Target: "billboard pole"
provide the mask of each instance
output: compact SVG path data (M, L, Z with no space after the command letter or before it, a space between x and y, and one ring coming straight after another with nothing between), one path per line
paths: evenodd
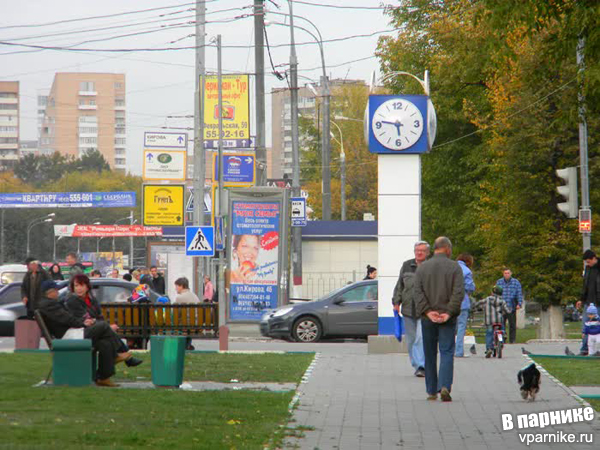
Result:
M218 93L218 127L219 131L218 146L218 154L217 158L219 170L218 177L218 216L219 221L223 216L223 199L224 195L223 188L223 125L223 118L222 77L222 56L221 35L217 35L216 41L217 47ZM228 349L228 328L226 324L226 306L227 302L225 296L225 272L224 249L219 252L219 275L218 282L219 304L219 347L220 351L224 351Z

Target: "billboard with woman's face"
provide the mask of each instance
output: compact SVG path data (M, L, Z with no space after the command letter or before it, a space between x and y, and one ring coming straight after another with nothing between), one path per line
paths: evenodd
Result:
M277 307L279 261L280 205L279 201L257 201L253 200L243 201L234 200L231 205L231 250L229 254L230 280L230 320L259 320L265 310Z

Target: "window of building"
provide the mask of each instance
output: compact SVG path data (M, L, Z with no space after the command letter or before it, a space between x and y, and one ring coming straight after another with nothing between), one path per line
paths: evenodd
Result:
M81 127L80 125L79 129L79 133L81 134L86 133L93 134L97 134L98 130L96 127Z
M126 143L126 138L115 138L114 143L115 141L115 145L125 145Z
M125 99L123 98L116 98L115 101L115 106L125 106Z
M95 86L94 82L88 81L83 81L81 82L80 83L80 91L86 91L91 92L95 91Z
M18 142L16 137L0 137L0 144L10 144L14 143L16 144Z
M80 116L79 119L79 123L97 123L97 116L89 116L85 115L87 116Z
M88 103L90 105L96 105L96 101L94 99L90 99Z
M125 118L125 111L115 111L115 117L118 118Z
M17 131L17 127L13 126L0 126L0 132L15 132Z
M126 159L124 158L115 158L115 164L118 165L125 165L126 161Z
M115 134L124 134L126 133L126 129L122 127L116 127L115 130Z
M125 125L125 119L123 118L115 118L115 121L116 125Z
M7 92L0 92L0 98L17 98L17 93Z
M97 138L95 137L80 137L79 140L79 144L96 144L97 142Z
M122 89L123 85L121 84L123 83L118 82L114 83L114 88L117 89Z
M18 106L17 104L0 104L0 110L16 110Z
M46 96L38 96L38 106L46 106L48 103L48 97Z

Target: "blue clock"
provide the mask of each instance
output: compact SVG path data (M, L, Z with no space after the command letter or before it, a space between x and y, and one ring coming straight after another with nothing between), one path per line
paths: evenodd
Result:
M431 124L435 128L435 113L428 96L420 95L394 96L380 95L371 95L369 99L369 112L367 125L369 126L369 151L373 153L396 154L417 154L427 152L433 143L431 129ZM433 129L433 137L436 135Z

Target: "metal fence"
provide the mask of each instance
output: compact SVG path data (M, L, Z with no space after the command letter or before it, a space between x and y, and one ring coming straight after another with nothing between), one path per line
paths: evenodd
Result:
M347 284L357 281L360 278L356 270L351 272L303 272L303 284L302 297L309 299L317 299L330 292Z

